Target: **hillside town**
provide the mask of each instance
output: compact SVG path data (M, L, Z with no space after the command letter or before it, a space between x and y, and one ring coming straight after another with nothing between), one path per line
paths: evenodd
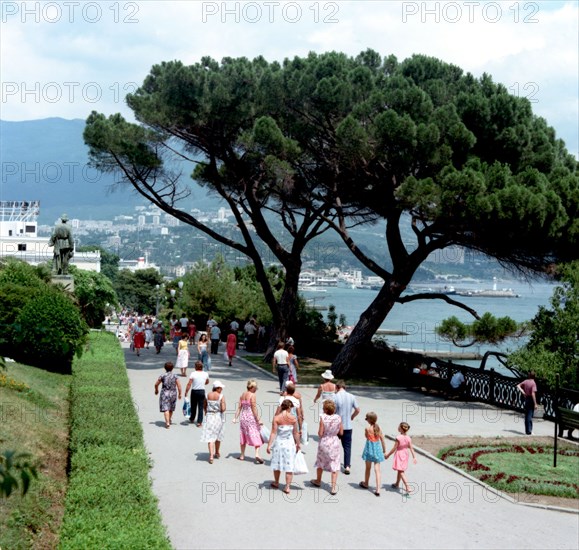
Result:
M247 265L250 261L235 251L213 241L203 233L181 222L176 218L154 206L138 205L110 219L82 219L74 216L74 212L69 213L69 224L73 232L76 249L83 250L74 254L71 263L82 269L100 271L100 254L99 250L83 251L86 247L97 247L119 256L119 269L135 270L153 268L166 277L181 277L199 262L208 264L220 256L231 265ZM0 206L0 239L2 256L13 256L34 264L49 262L53 255L48 239L55 225L39 224L40 201L1 201ZM354 266L349 252L339 242L321 244L313 253L304 255L303 270L300 277L300 289L314 291L337 286L361 289L378 290L384 282L381 278L364 272L364 268ZM430 280L446 282L453 268L484 263L486 259L468 256L462 248L451 247L431 255L426 264L444 266L443 270L433 270ZM206 211L192 208L191 213L200 221L226 234L235 235L236 226L232 211L222 207ZM466 276L462 273L456 276L459 280ZM274 257L269 264L277 264Z

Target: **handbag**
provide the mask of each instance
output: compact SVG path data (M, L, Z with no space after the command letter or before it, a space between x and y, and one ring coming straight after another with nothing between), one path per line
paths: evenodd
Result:
M183 404L183 409L182 407L183 413L183 415L186 417L190 417L191 413L191 407L189 398L185 398Z
M264 425L263 424L260 428L260 435L262 439L263 442L265 443L269 442L269 439L271 434L269 428L268 428Z
M309 442L308 430L308 426L306 421L304 421L303 423L302 421L301 432L301 437L300 441L302 446L307 446Z
M297 451L295 456L293 473L297 475L303 474L307 474L309 471L305 459L305 457L302 451Z

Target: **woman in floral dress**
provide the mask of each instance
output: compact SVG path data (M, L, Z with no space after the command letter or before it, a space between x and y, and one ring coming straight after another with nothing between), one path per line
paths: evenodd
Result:
M281 471L285 472L285 483L284 493L289 494L294 469L296 452L300 450L300 442L297 427L297 421L295 416L291 414L292 402L288 399L282 402L281 407L281 413L275 416L273 421L271 433L267 448L267 454L272 453L271 466L275 480L270 484L272 488L279 488L279 482Z
M213 384L213 390L207 394L204 404L204 410L205 416L203 422L203 430L201 438L201 442L208 442L209 458L209 464L213 463L214 458L220 458L220 446L224 436L224 413L226 409L226 405L224 397L222 393L224 386L220 381L216 380Z
M335 414L336 406L333 400L328 399L323 402L323 413L320 419L318 435L320 439L318 445L317 458L314 466L317 470L317 476L315 480L311 480L312 484L317 487L321 486L322 475L323 471L327 471L331 472L331 495L337 494L337 479L340 468L341 446L339 436L343 435L343 428L340 415Z
M155 395L159 395L159 385L161 385L161 390L159 398L160 412L164 412L165 424L166 429L170 428L172 417L176 407L177 396L181 400L182 392L180 383L176 375L172 372L174 367L173 362L166 362L164 366L166 372L159 377L155 384Z
M245 450L247 445L255 447L255 462L262 465L264 462L259 455L259 449L263 444L260 432L261 423L256 403L256 392L258 388L256 380L250 379L247 383L247 390L240 397L239 404L233 420L234 424L239 418L240 424L240 443L241 453L238 460L245 460Z

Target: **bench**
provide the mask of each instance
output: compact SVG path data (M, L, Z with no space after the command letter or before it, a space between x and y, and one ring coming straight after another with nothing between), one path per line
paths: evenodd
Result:
M579 429L579 412L574 411L570 409L560 407L558 408L559 418L559 436L561 437L565 429L569 430L568 431L568 437L572 438L571 434L574 429Z

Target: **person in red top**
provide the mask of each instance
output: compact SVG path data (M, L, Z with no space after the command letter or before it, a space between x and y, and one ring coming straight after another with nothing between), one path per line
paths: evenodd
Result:
M517 388L523 393L525 401L524 405L525 417L525 433L528 435L532 435L534 411L537 409L537 401L536 397L537 387L535 380L535 372L530 371L526 380L517 385Z

